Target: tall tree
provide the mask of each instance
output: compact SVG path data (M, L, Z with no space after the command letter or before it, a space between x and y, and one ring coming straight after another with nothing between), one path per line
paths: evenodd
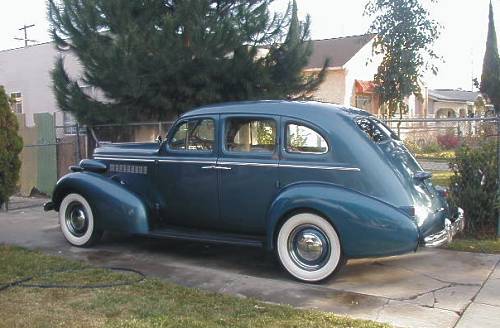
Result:
M486 50L483 63L483 68L480 91L488 97L488 98L495 107L495 112L500 113L500 60L497 43L497 37L494 20L494 13L492 4L490 0L489 15L489 23Z
M369 15L373 20L369 31L377 34L373 46L373 55L382 56L382 62L374 78L386 116L393 117L397 112L401 116L408 112L408 106L405 102L405 98L413 94L421 97L421 89L420 82L425 72L430 69L435 74L437 70L432 61L438 57L431 46L439 36L439 24L431 18L429 13L422 5L419 0L370 0L365 9L365 15Z
M18 180L21 163L19 157L19 153L22 151L23 143L21 138L18 134L18 125L17 118L11 110L9 99L6 94L3 86L0 86L0 207L7 202L9 198L16 190L16 184Z
M224 101L275 98L303 97L316 88L322 77L322 73L311 76L303 76L302 69L311 53L311 45L309 41L309 17L303 23L298 20L296 3L290 4L284 14L270 14L269 6L274 0L151 0L137 1L115 0L49 0L48 11L53 38L59 48L77 57L84 69L80 81L70 76L64 66L64 58L58 60L53 71L54 88L60 109L74 113L81 122L92 124L113 121L163 119L175 114L179 114L198 105ZM95 88L102 96L97 99L80 87L84 85Z

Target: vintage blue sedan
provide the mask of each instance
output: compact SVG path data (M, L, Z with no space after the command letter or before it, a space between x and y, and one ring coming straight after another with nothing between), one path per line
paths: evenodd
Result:
M98 241L104 231L118 231L132 234L184 240L264 247L275 252L282 266L297 279L310 282L322 281L336 272L348 259L387 256L416 251L419 245L434 247L444 244L463 228L463 210L448 206L443 190L433 186L430 177L394 133L379 120L362 110L314 102L260 101L213 105L191 111L178 119L163 142L112 144L102 144L95 150L93 159L83 161L57 183L51 202L45 204L45 210L58 210L62 232L70 244L77 246L89 246Z

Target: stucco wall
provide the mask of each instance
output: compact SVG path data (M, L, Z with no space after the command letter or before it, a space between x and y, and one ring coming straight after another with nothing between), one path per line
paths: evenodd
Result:
M345 71L341 69L336 70L331 70L326 73L324 81L314 93L314 97L316 100L338 104L345 105L345 95L346 91L345 78Z
M38 113L52 113L59 110L52 90L52 84L50 72L54 66L55 61L59 53L52 43L46 43L24 48L0 51L0 85L4 85L7 93L18 92L22 92L23 112L26 117L26 124L31 127L34 123L33 114ZM65 66L71 77L79 77L81 67L75 57L70 55L65 55ZM56 124L63 124L59 120Z

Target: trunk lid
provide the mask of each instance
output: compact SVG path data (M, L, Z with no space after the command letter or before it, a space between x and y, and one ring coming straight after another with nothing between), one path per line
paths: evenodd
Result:
M412 202L406 210L414 217L415 221L419 228L422 239L429 235L435 233L444 229L446 218L451 218L450 209L447 202L434 187L431 180L432 174L426 172L407 148L394 132L383 123L374 117L361 117L356 120L358 127L366 133L378 146L382 151L392 169L407 192Z

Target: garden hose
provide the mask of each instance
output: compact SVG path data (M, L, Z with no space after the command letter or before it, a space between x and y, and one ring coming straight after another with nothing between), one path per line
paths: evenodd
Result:
M81 269L59 270L45 272L38 275L27 277L8 283L0 283L0 292L13 287L33 288L52 289L50 288L69 289L90 289L109 288L123 286L133 285L144 281L146 277L145 274L137 270L127 268L115 267L99 267L97 268L85 268ZM101 284L50 284L45 283L41 284L31 284L29 282L37 278L54 274L80 272L87 270L93 270L96 269L104 269L116 272L123 272L130 273L140 276L136 279L125 281L121 281L113 283Z

